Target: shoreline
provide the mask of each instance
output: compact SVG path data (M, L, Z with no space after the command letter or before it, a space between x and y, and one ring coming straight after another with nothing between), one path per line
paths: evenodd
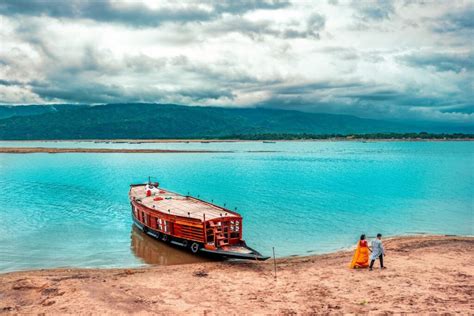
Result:
M144 264L137 266L119 266L91 267L69 266L20 270L6 271L4 272L0 271L0 280L2 275L14 273L26 273L40 271L58 271L69 270L67 271L82 270L86 271L93 270L97 270L104 271L108 270L139 269L144 269L161 266L172 266L191 265L199 263L210 263L229 262L233 260L219 259L214 259L203 256L197 256L199 259L195 262L189 262L165 264L148 263L146 259L142 258ZM474 235L440 234L434 234L418 232L414 232L406 235L399 235L387 236L383 238L384 244L389 243L393 241L398 242L404 240L423 240L423 238L460 238L473 239L474 243ZM348 245L333 251L319 253L312 250L301 254L293 254L275 258L277 262L281 261L301 259L311 259L312 257L329 256L341 254L352 253L355 249L355 245ZM196 256L189 252L188 252L180 247L175 247L170 245L166 245L167 247L171 247L174 251L186 254L193 257ZM146 235L147 238L150 238L149 242L159 245L163 243L150 236ZM373 240L376 236L367 236L367 240ZM274 259L271 255L267 261L269 262ZM140 235L143 234L137 227L137 231Z
M125 269L129 270L140 269L144 269L163 266L163 267L174 266L191 265L199 263L216 263L229 262L233 260L219 259L213 259L209 257L201 256L197 256L198 261L194 262L189 262L165 264L158 263L158 264L148 262L142 257L143 264L138 266L118 266L90 267L70 266L17 270L0 272L0 280L2 275L18 273L33 273L39 271L72 271L79 270L83 271L96 270L102 271L111 270L121 270ZM423 238L460 238L473 239L474 243L474 235L441 234L419 233L415 232L407 235L401 235L387 236L383 238L384 244L389 243L392 241L398 242L404 240L423 240ZM293 254L275 258L277 262L282 261L302 259L311 259L312 257L331 256L341 254L351 253L352 254L355 249L355 245L348 245L333 251L323 252L319 253L312 250L301 254ZM194 257L195 255L179 247L175 247L171 245L166 245L167 247L171 247L174 251L187 254ZM145 237L150 238L149 242L155 243L158 245L163 245L163 243L150 236L146 235ZM376 236L367 236L367 240L373 240ZM137 228L138 234L143 235L142 231ZM273 260L272 256L266 261L269 262Z
M330 254L289 257L277 259L277 276L275 280L273 261L256 262L229 261L196 263L168 266L149 266L136 268L94 269L58 269L11 272L0 275L0 312L13 313L128 313L219 314L238 309L253 313L289 314L294 313L376 313L397 312L420 313L472 313L474 305L471 301L474 290L474 272L471 267L474 251L474 237L448 236L429 236L396 237L384 239L387 255L384 261L389 268L385 270L352 270L348 268L353 251L340 251Z

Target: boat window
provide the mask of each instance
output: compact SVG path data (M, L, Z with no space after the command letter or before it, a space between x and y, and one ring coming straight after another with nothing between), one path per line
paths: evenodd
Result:
M230 230L233 232L239 232L240 230L240 222L238 221L230 221Z
M158 230L159 230L166 233L170 232L170 222L159 218L157 220L157 226Z
M143 213L142 211L142 215L143 221L145 224L148 224L147 216L144 211Z
M164 221L160 218L157 219L157 224L158 230L162 231L164 230L163 227L163 223Z

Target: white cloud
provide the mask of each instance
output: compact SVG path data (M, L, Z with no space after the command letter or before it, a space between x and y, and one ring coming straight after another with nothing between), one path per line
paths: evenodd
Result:
M9 104L65 102L76 103L127 102L133 101L182 103L200 105L245 106L266 106L320 112L347 113L376 118L418 119L473 124L472 64L462 56L472 56L472 5L463 2L409 3L383 1L366 6L355 6L347 2L337 4L296 1L292 3L255 1L241 2L213 2L180 4L150 1L143 4L120 2L95 4L87 1L70 2L76 7L53 8L47 1L7 1L0 5L0 102Z

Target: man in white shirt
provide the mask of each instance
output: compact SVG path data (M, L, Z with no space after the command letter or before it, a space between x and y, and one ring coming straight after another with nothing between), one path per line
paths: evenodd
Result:
M380 260L380 265L381 269L384 269L383 258L385 255L385 251L381 240L382 236L382 234L378 233L376 239L372 241L371 245L372 247L371 251L372 251L370 258L371 260L369 268L370 272L371 270L372 272L374 263L377 258Z

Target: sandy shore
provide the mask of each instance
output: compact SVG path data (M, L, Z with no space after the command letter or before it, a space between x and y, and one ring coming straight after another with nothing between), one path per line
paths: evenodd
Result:
M273 278L273 261L261 262L211 262L172 266L158 266L136 269L47 270L11 273L0 275L0 313L13 314L20 313L73 314L77 313L108 314L136 313L141 314L256 314L367 313L372 312L378 314L391 312L469 314L474 313L474 237L400 237L384 241L387 249L386 263L388 270L348 270L352 252L340 252L327 255L289 258L277 260L277 279Z

